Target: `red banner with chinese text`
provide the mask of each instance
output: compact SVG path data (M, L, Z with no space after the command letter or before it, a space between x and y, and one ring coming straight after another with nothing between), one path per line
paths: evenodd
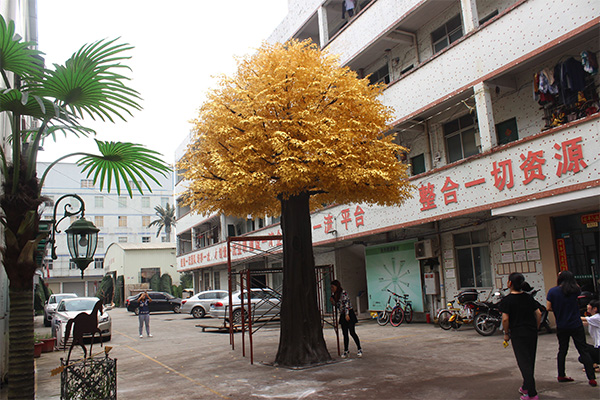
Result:
M556 244L557 242L557 251L558 255L559 265L561 271L566 270L568 270L568 264L566 250L565 243L564 239L557 239Z

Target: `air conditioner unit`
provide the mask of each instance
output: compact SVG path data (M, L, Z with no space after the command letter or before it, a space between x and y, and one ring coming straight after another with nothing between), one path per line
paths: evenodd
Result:
M432 258L433 254L432 241L429 239L421 241L419 241L415 242L414 246L415 250L415 258L420 260L421 259L425 259Z

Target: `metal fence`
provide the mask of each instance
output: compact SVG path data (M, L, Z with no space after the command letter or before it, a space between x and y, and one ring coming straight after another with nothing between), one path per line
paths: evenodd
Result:
M65 366L65 361L61 357L61 367L64 367L61 373L61 399L66 400L111 400L117 398L117 360L107 356L95 358L88 358Z

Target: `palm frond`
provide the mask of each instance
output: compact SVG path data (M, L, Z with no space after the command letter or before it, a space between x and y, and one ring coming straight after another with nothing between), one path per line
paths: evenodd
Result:
M87 177L93 176L94 183L100 181L100 190L104 189L105 184L109 193L113 186L113 180L118 194L121 192L121 183L123 183L130 197L132 196L132 188L129 182L131 180L139 192L143 194L142 183L151 192L151 188L147 178L152 179L155 183L160 184L158 180L153 176L153 172L159 173L164 176L172 168L159 158L160 153L136 144L121 142L107 142L96 140L101 155L93 155L89 154L79 160L77 164L83 167L82 172L87 171Z
M124 84L130 79L116 72L120 68L130 69L120 62L131 58L122 54L134 47L124 44L115 44L117 38L109 41L101 40L83 47L62 65L54 65L55 69L46 72L46 78L42 86L36 89L38 95L56 98L63 106L67 107L76 115L83 118L85 113L93 119L109 120L114 123L113 115L125 120L122 112L132 115L131 111L142 109L137 101L141 99L138 92Z
M7 24L4 17L0 16L0 69L4 71L9 71L22 77L29 75L37 75L42 71L43 63L41 56L41 52L33 49L35 44L31 42L20 41L15 35L15 24L12 20Z

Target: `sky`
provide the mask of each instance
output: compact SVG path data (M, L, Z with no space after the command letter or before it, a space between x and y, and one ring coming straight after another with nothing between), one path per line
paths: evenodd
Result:
M192 128L191 120L196 117L208 89L217 87L217 76L221 74L232 75L236 69L236 58L254 53L286 16L288 0L172 0L167 2L155 0L38 0L39 48L45 55L47 68L54 63L62 64L83 45L99 40L121 37L120 41L136 47L128 53L133 57L126 62L133 70L127 74L132 79L128 85L141 93L143 111L134 111L125 123L119 120L97 123L87 117L83 124L97 130L97 139L107 141L121 141L141 144L162 154L165 161L173 164L175 150L180 146ZM92 139L58 136L57 141L47 140L39 154L38 161L53 161L62 156L75 151L98 152ZM78 159L74 157L63 161L74 162Z

